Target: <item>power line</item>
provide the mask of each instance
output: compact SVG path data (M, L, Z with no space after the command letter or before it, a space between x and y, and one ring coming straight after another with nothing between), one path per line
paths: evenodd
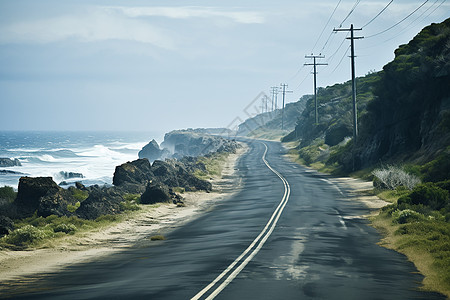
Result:
M331 32L326 41L320 52L321 53L323 53L325 48L330 40L330 39L333 35L335 32L331 31Z
M304 78L296 88L295 90L298 90L306 80L311 72L313 71L313 68L311 68L310 72L307 74L306 75Z
M327 61L331 62L334 58L334 57L341 48L345 41L348 36L349 32L345 38L344 36L344 38L339 46L334 53L329 56L329 60Z
M446 2L446 0L443 0L433 11L424 18L424 20L427 18L437 10L442 4Z
M327 22L323 28L320 34L313 47L311 51L312 54L314 50L323 34L331 19L336 11L342 0L339 0L338 4L337 4L329 18Z
M303 64L297 71L295 74L295 75L292 76L288 81L288 82L293 80L294 78L298 76L301 71L305 66Z
M409 30L416 21L420 18L434 6L436 5L436 3L440 0L436 0L433 4L424 11L415 19L404 28L396 35L390 38L383 41L383 43L391 40L396 38L401 35L401 34L407 30ZM436 8L437 9L439 6ZM435 11L434 9L433 12Z
M330 74L330 75L334 73L341 64L343 60L347 54L349 49L350 49L351 46L349 45L344 54L340 60L338 64L333 70Z
M356 2L350 11L341 23L340 22L339 28L342 27L343 23L347 20L356 8L360 2L362 0L357 0Z
M427 0L423 3L417 8L412 12L409 14L404 18L398 22L386 29L382 31L372 35L366 37L366 38L370 38L376 36L377 36L386 32L399 25L400 24L416 12L428 2L430 0Z
M370 24L384 12L390 5L394 0L391 0L379 13L366 24L363 26L361 27L363 28L369 25Z

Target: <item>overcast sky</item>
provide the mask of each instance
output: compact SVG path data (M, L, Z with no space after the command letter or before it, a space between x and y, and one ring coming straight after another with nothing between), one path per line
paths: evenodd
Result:
M172 129L192 127L225 127L244 119L251 113L246 108L261 91L270 95L269 87L287 83L294 93L287 94L287 102L297 101L302 95L313 93L313 79L310 68L302 65L311 61L303 57L307 54L324 54L329 65L319 67L318 86L326 86L350 80L350 60L346 55L350 43L343 31L332 35L333 27L348 28L351 24L364 29L355 33L367 38L356 41L357 75L363 75L372 70L379 70L394 57L393 51L401 44L406 43L425 26L433 22L440 22L449 17L450 4L443 0L395 0L372 23L364 26L388 4L391 0L331 0L321 1L299 0L206 1L72 0L0 0L0 130L128 130L167 131ZM425 2L422 7L398 25L378 35L406 17Z

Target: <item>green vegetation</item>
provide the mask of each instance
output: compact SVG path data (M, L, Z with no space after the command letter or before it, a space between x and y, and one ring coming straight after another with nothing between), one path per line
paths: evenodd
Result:
M5 187L0 187L0 199L4 199L8 201L9 202L13 202L16 197L17 194L12 187L8 186L3 186Z
M153 237L152 235L150 239L153 241L161 240L165 240L166 238L162 235L154 235Z
M212 177L220 177L225 163L229 155L229 152L215 152L205 156L198 157L197 163L204 164L206 170L196 169L194 172L194 176L201 179L209 179Z
M80 201L78 201L73 205L69 204L67 205L67 209L68 211L73 213L74 212L79 208L81 204Z
M138 204L140 203L140 199L141 195L139 194L134 194L126 193L128 194L123 195L124 201L119 204L122 211L137 211L141 209Z
M80 202L82 202L88 198L89 194L87 191L82 190L73 188L73 189L71 188L70 190L72 194L73 197Z
M265 127L261 127L254 130L247 135L252 138L261 139L277 141L280 141L282 137L289 133L289 131L285 130L277 129L267 130Z
M46 217L41 217L33 216L25 219L15 220L15 228L10 234L0 238L0 248L17 249L25 249L31 247L45 247L46 244L52 240L76 233L103 227L124 219L126 215L108 215L102 216L94 220L85 220L74 216L68 217L60 217L53 215Z
M372 217L372 224L385 233L383 245L405 254L413 261L421 273L425 275L424 284L424 289L438 291L450 297L450 203L448 191L441 189L434 184L427 183L416 186L412 191L407 190L383 191L378 194L381 198L391 200L393 204L384 207L379 215Z

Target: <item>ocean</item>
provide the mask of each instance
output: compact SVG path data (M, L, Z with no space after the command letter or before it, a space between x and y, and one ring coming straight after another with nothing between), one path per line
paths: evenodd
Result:
M51 176L57 184L64 182L68 184L62 187L73 185L77 180L88 186L96 184L103 185L111 185L115 166L138 158L138 153L145 144L154 139L160 144L163 139L164 133L160 132L77 132L29 131L0 131L0 158L18 159L23 166L5 167L0 167L0 186L11 186L17 190L19 178L23 176L37 177L42 176ZM71 171L73 176L84 176L81 178L68 178ZM13 174L7 171L19 172L22 174ZM8 170L3 172L1 170Z

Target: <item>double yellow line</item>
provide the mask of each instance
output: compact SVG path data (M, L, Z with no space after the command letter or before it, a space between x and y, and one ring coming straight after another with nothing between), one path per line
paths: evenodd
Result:
M206 293L215 286L230 272L231 272L209 295L206 300L214 299L226 286L231 283L260 250L272 233L289 199L290 193L290 187L287 180L267 162L266 157L268 150L267 144L263 143L265 150L262 159L266 166L275 174L280 178L284 185L284 193L280 202L267 223L261 232L245 250L219 275L209 284L194 296L190 300L198 300Z

